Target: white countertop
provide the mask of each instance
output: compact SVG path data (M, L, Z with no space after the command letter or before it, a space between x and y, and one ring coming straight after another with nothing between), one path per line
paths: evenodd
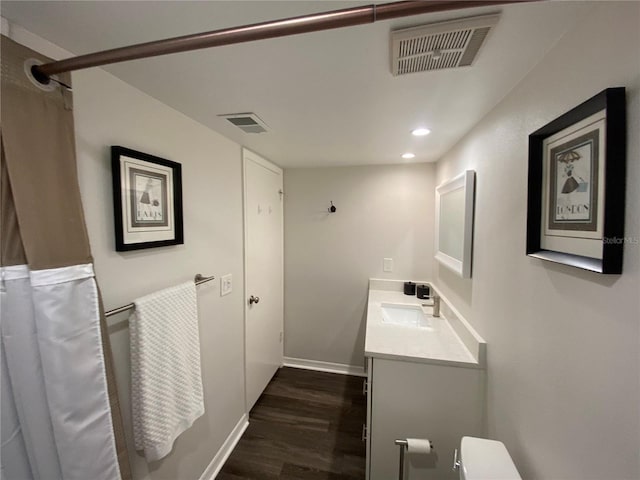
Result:
M369 357L427 363L461 366L469 368L481 368L480 364L467 348L445 317L430 318L432 328L424 328L383 323L381 303L387 303L409 305L421 305L426 302L432 305L432 300L419 299L415 296L404 295L403 291L378 290L378 285L372 282L369 292L365 344L365 356ZM430 314L433 307L424 307L423 312Z

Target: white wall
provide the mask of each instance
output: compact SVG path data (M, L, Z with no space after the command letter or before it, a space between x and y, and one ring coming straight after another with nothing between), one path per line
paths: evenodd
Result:
M557 479L640 479L640 245L640 160L640 2L596 4L518 86L451 151L438 164L439 183L469 168L477 170L477 199L473 280L459 280L442 268L436 267L436 283L488 342L488 435L505 442L524 478ZM528 134L607 87L627 86L628 110L628 161L626 233L637 242L625 246L624 273L620 276L604 276L525 257Z
M415 280L430 280L432 271L433 222L435 167L432 163L408 165L295 169L286 169L284 178L285 192L285 356L358 366L363 366L364 331L368 282L369 277ZM394 258L393 273L382 272L384 257ZM330 200L337 208L337 212L329 215Z
M124 420L135 479L198 479L244 412L243 267L241 147L99 69L90 69L73 74L74 108L79 178L87 225L98 279L107 309L130 303L134 298L174 284L192 279L195 273L216 276L216 281L198 287L201 350L206 414L178 439L170 456L149 465L132 449L129 391L129 343L126 313L108 320ZM109 145L122 145L182 163L185 245L157 248L125 253L115 253ZM11 31L13 39L50 56L65 55L62 51L14 26ZM222 299L219 294L219 277L228 273L233 274L235 291Z

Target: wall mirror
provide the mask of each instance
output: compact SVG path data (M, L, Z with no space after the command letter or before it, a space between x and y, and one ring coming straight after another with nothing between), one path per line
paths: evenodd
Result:
M436 188L436 230L435 240L436 260L463 278L471 278L475 187L475 171L469 170L456 177L443 183Z

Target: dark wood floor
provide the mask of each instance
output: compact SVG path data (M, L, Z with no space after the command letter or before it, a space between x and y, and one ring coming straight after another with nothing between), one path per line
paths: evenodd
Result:
M365 398L362 394L363 378L284 367L278 371L250 413L250 424L243 436L218 476L216 480L237 480L244 479L267 480L362 480L365 476L365 445L361 439L362 429L366 414Z

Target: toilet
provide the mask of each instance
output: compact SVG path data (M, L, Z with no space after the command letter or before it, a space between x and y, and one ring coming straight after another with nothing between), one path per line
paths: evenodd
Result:
M522 480L504 444L499 441L473 437L463 437L461 442L459 459L454 460L454 467L459 468L460 480Z

